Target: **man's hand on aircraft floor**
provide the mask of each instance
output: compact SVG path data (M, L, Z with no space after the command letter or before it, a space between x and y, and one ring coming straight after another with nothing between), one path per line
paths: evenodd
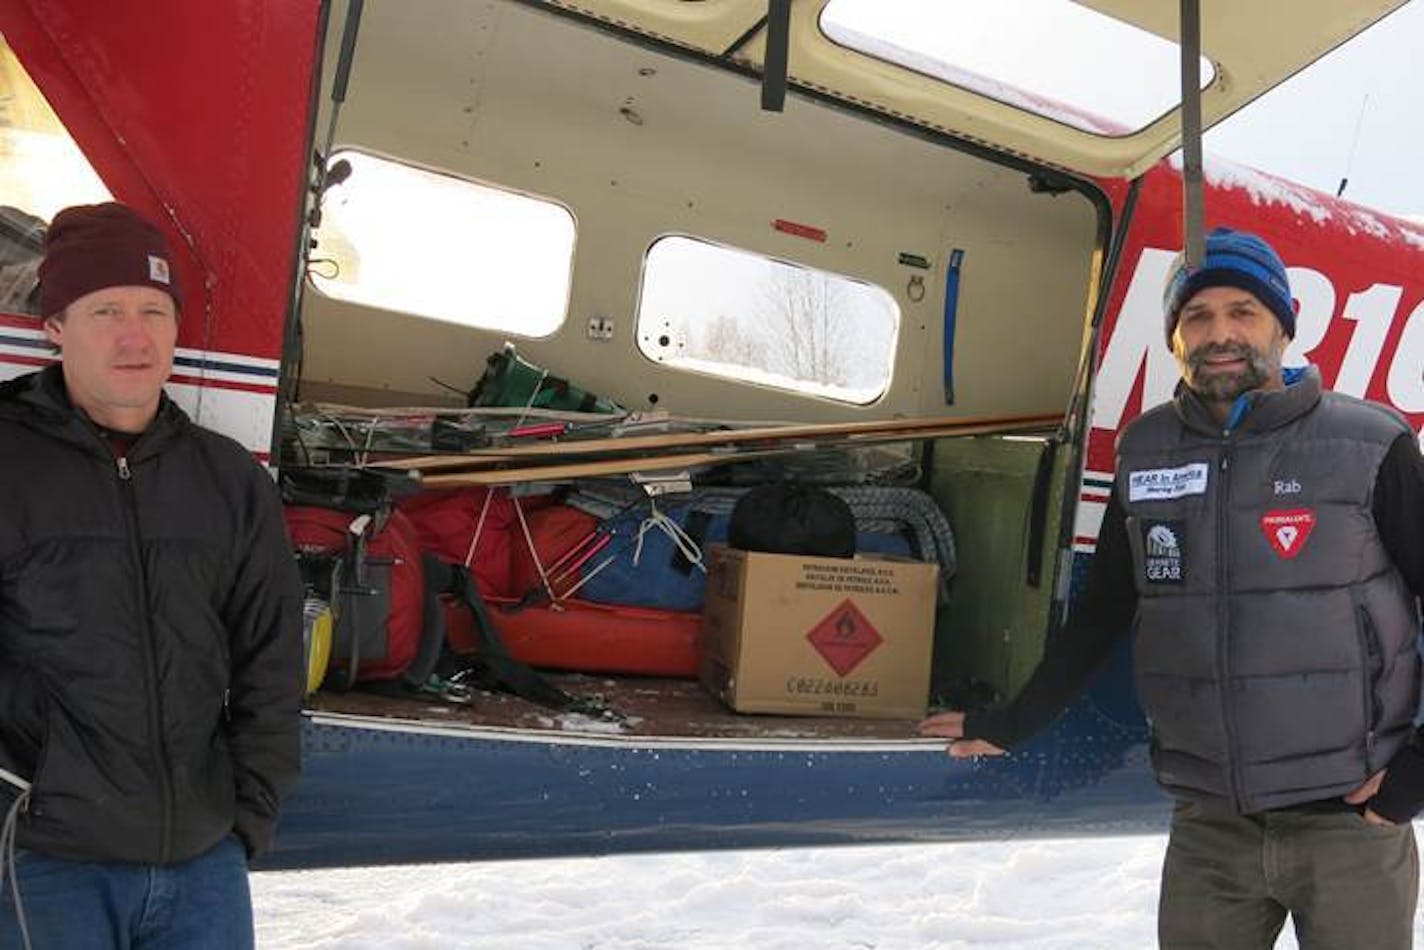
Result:
M1003 755L1005 750L985 740L965 738L963 733L965 714L961 711L952 710L930 716L921 722L918 728L921 735L951 739L947 751L952 758L965 758L986 755Z

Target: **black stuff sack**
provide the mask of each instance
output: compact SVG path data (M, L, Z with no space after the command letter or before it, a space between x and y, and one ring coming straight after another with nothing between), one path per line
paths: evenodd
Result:
M730 518L728 540L731 546L741 550L794 555L848 558L854 556L856 548L856 525L854 516L845 501L823 488L791 483L778 483L749 490L736 504Z

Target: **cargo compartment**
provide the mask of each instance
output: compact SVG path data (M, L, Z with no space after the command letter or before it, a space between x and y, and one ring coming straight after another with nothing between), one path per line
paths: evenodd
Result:
M1000 155L837 95L793 90L782 113L761 111L756 80L735 49L713 60L618 25L509 0L479 5L433 0L419 5L367 2L347 100L336 119L334 149L355 170L329 188L313 259L330 261L301 299L302 368L291 390L296 404L391 421L459 413L490 357L512 342L520 358L569 384L575 410L606 409L688 422L812 427L813 435L764 446L558 452L565 436L531 435L538 459L488 462L488 487L534 512L545 498L585 491L588 479L643 494L634 532L653 502L675 510L682 488L723 490L790 478L858 492L890 487L916 492L949 523L956 561L916 603L915 646L903 659L902 701L871 710L847 695L758 716L732 712L713 691L750 710L751 671L772 668L748 654L736 689L699 687L701 608L589 602L604 577L577 591L563 611L508 613L534 581L491 606L511 648L572 691L599 695L623 714L615 730L638 735L908 737L925 707L987 703L1020 688L1057 613L1071 556L1062 513L1077 471L1082 413L1064 417L1086 397L1083 363L1106 234L1107 201L1091 184ZM385 244L338 225L371 196L359 188L392 167L556 209L564 244L495 229L518 252L494 270L479 230L491 224L452 199L439 216L396 202L379 218ZM491 693L464 707L411 698L322 691L314 708L531 729L614 729ZM797 287L869 299L889 330L806 299L787 309ZM526 306L550 286L566 287L547 324L501 322L474 311ZM803 350L804 362L774 356L810 324L793 319L804 312L827 317L829 348ZM360 273L375 274L378 256L414 250L385 297L362 296ZM569 406L538 410L536 384L504 409L523 425L551 426ZM642 670L614 661L642 635L654 638ZM532 267L507 304L498 287L520 261ZM886 432L833 438L813 429L850 423ZM840 603L791 625L800 640ZM289 438L283 458L312 462L312 449ZM413 447L408 456L461 450L447 426L445 449ZM889 431L920 420L941 423L922 434ZM775 273L776 302L750 285ZM507 535L515 553L529 544L515 522ZM392 462L397 454L351 452L369 463ZM340 36L332 30L325 61L334 68ZM711 565L716 536L697 541Z

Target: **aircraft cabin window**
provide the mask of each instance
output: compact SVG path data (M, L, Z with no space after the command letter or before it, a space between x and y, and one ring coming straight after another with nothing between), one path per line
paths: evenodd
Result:
M568 303L576 229L572 213L560 203L347 149L334 153L310 270L315 287L327 296L392 311L525 337L542 337L553 333L564 321Z
M1180 54L1178 44L1070 0L980 0L950 4L939 0L830 0L821 13L820 27L828 38L840 45L1084 131L1103 136L1129 135L1147 126L1180 103ZM1215 80L1215 65L1201 58L1201 82L1204 90Z
M16 314L37 314L37 272L46 225L56 212L70 205L110 201L112 197L4 39L0 35L0 311Z
M891 377L900 312L891 294L874 284L694 238L674 235L658 239L646 254L637 320L639 350L650 359L678 368L855 404L871 404L887 391Z

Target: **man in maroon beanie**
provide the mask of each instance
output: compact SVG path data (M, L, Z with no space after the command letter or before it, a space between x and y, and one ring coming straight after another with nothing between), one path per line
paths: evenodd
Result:
M296 779L302 670L300 585L273 481L242 446L194 424L162 391L172 367L182 301L176 269L161 231L129 209L113 203L64 209L49 226L39 277L44 330L61 357L59 364L0 386L0 497L6 501L0 525L0 807L6 815L0 851L6 885L0 908L0 946L251 948L254 939L246 862L269 845L281 800Z

